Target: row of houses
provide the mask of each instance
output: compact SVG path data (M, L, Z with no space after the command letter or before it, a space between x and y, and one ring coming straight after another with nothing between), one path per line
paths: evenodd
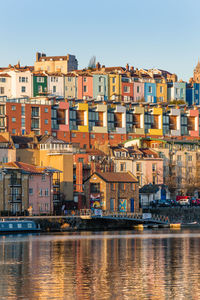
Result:
M127 64L126 67L105 67L97 63L96 67L80 70L78 70L78 63L75 55L59 56L45 56L47 54L37 53L34 66L28 66L22 67L19 62L17 65L0 68L0 96L6 96L9 98L34 97L44 95L49 95L61 97L68 99L81 99L88 100L95 99L105 101L140 102L156 103L160 102L164 103L177 100L191 104L200 104L200 84L198 81L198 76L200 69L200 63L198 63L194 73L194 79L189 82L178 81L176 74L159 69L135 69Z
M89 101L80 101L60 99L53 97L19 98L10 99L6 97L0 97L0 132L8 132L14 135L26 135L32 132L38 135L50 134L69 143L78 143L82 147L89 148L98 144L109 144L114 146L139 136L166 137L172 137L181 139L186 138L194 138L198 139L200 134L200 111L198 106L149 104L126 104Z
M2 133L0 137L0 164L16 162L15 161L47 169L58 170L53 173L54 199L57 199L58 209L60 209L63 202L73 203L78 208L82 208L88 206L84 188L84 182L94 173L124 173L129 172L134 175L139 189L148 184L160 186L164 184L168 186L172 196L189 194L199 196L200 172L200 145L198 140L189 140L146 138L137 138L127 141L123 144L116 146L102 145L97 149L86 149L82 148L76 143L67 143L50 135L38 136L33 135L25 136L10 135L7 133Z

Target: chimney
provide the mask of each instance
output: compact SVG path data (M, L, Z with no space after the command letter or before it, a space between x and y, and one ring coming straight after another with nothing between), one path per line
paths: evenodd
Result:
M101 67L100 63L98 62L97 61L96 68L98 71Z
M126 70L129 71L129 64L127 62L126 66Z
M41 54L42 53L38 52L36 54L36 61L38 62L41 56Z

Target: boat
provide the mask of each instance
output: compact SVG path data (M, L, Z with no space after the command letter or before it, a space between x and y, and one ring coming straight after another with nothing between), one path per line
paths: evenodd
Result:
M34 221L30 220L11 220L1 219L0 222L0 234L3 233L8 233L31 232L36 232L40 231L40 226L35 223Z

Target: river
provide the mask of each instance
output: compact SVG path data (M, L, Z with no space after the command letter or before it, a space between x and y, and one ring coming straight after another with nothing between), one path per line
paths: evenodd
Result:
M57 299L79 299L83 300L92 299L121 299L159 299L200 299L200 230L160 230L95 232L67 233L32 235L6 235L0 237L0 299Z

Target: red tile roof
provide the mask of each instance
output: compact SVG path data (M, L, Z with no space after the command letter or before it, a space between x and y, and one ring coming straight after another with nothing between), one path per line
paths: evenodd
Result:
M11 168L21 169L27 172L34 173L39 173L37 174L44 173L45 169L45 167L39 167L29 164L21 162L11 162L3 164L5 168L6 167Z
M95 172L94 174L95 174L104 180L104 181L109 182L128 182L132 183L134 182L138 182L137 178L130 172L109 172L99 173Z

